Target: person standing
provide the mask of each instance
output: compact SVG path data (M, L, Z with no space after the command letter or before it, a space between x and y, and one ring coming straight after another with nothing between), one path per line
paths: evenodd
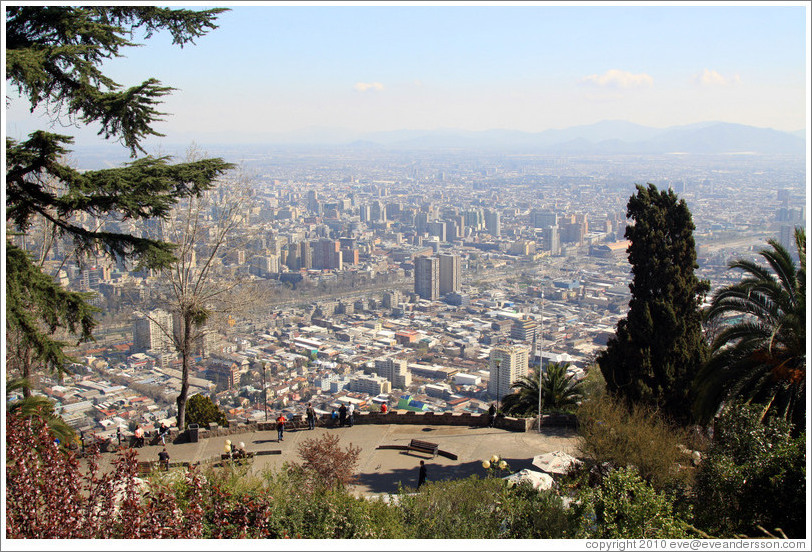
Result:
M278 440L279 442L283 441L283 437L285 424L287 420L286 419L283 414L280 413L276 420L276 425L278 433Z
M383 403L381 406L381 413L383 414L387 414L388 410L388 406L387 403Z
M347 413L347 406L342 403L339 409L339 417L340 427L344 427L345 425Z
M489 427L494 427L495 423L495 415L496 411L495 407L493 403L491 403L488 410L489 422Z
M116 430L116 433L119 449L121 445L121 426L118 426Z
M168 453L165 447L159 452L158 456L160 465L165 469L163 470L168 471L169 467L169 462L170 458Z
M306 411L306 416L308 424L309 429L312 430L315 428L315 417L316 419L315 411L312 406L312 403L308 403Z
M348 408L348 423L349 427L353 427L354 423L354 417L355 405L351 402Z
M420 466L419 471L417 488L418 490L424 484L426 480L426 476L427 472L424 460L420 460Z

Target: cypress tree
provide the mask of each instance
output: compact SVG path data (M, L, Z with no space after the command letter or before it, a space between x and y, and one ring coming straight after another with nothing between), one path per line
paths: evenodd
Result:
M625 235L631 242L627 251L632 269L631 298L627 317L618 323L616 333L597 360L606 381L607 390L622 398L629 404L642 403L658 408L673 422L687 423L691 416L691 383L707 357L707 347L702 334L701 302L710 288L708 281L699 281L694 272L698 268L693 234L694 226L690 212L684 200L680 199L671 191L660 191L650 183L647 187L637 185L637 193L629 199L626 216L634 222L627 227Z

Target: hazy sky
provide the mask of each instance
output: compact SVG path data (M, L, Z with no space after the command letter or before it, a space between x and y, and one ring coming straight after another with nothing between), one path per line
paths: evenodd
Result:
M153 76L179 89L163 103L168 119L158 127L168 138L216 133L225 139L243 134L288 132L308 127L339 127L359 131L452 128L471 130L502 129L537 131L618 119L659 127L715 120L793 131L808 126L808 3L796 2L760 6L730 5L556 5L527 3L488 5L326 5L226 4L233 9L219 17L219 27L187 48L173 47L166 35L158 35L107 64L105 70L121 84L133 85ZM8 107L6 133L18 139L35 127L23 103L15 101Z

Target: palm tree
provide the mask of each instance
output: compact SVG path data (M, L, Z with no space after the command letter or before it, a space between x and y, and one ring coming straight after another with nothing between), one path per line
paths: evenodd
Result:
M563 410L576 405L582 396L581 383L575 380L573 374L566 374L569 364L551 363L542 375L541 387L542 405L542 411L557 410ZM511 386L518 391L505 396L502 401L503 412L507 414L532 415L538 414L539 392L539 385L538 368L534 368L530 375L522 377Z
M20 399L8 403L8 413L17 415L26 418L39 418L46 424L53 436L58 438L66 445L73 441L76 435L75 430L64 421L59 415L55 414L53 402L43 396L29 394ZM21 378L7 380L6 387L7 395L17 391L22 391L31 387L27 379Z
M726 401L736 400L763 405L762 418L769 413L785 418L799 428L804 426L806 365L805 302L805 230L796 227L795 240L800 266L796 266L788 251L775 240L768 240L771 249L763 249L759 253L767 262L767 267L742 259L730 263L730 268L743 270L745 274L741 282L725 287L717 292L705 314L707 323L721 328L713 340L710 359L695 379L696 400L694 406L695 413L702 423L709 421Z
M583 395L580 381L574 379L574 375L566 373L570 363L563 364L559 363L552 363L548 365L546 370L542 377L542 408L545 410L564 410L576 406Z
M513 383L512 388L516 390L503 397L502 402L502 412L506 414L521 415L525 415L536 414L538 411L539 387L538 368L534 368L528 376L523 376L517 381Z

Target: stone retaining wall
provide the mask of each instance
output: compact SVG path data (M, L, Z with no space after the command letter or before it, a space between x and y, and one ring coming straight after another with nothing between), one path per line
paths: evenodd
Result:
M488 414L459 413L449 412L442 413L405 411L407 412L391 412L384 414L377 412L361 412L355 414L354 423L358 425L375 424L400 424L480 427L488 425ZM198 432L198 439L223 436L256 431L271 431L276 429L276 421L249 422L231 421L227 428L211 424L210 429L200 428ZM538 418L517 418L505 416L497 418L496 427L512 431L525 432L537 427ZM542 420L542 427L576 427L577 421L575 415L543 415ZM331 426L332 422L329 415L323 415L317 418L317 426ZM297 420L298 428L307 427L305 422Z

